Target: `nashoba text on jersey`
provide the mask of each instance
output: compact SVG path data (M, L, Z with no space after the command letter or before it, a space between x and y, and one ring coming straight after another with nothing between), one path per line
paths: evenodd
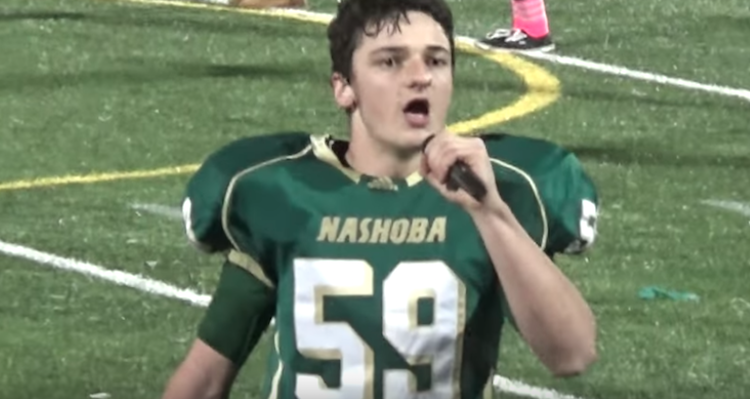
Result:
M443 216L439 217L397 218L347 217L327 216L322 218L317 242L375 244L413 244L445 242L447 218Z

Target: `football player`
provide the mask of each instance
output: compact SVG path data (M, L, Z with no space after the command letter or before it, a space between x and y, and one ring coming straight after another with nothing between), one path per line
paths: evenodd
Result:
M507 135L458 136L446 132L446 118L453 91L454 46L452 13L444 0L343 0L328 30L332 68L331 85L336 104L347 113L348 141L299 131L235 140L207 158L188 184L183 209L187 237L206 252L227 252L220 279L191 348L165 388L164 399L220 398L227 396L237 373L274 317L273 345L263 386L263 398L316 399L447 398L478 399L491 389L501 332L506 320L517 329L541 362L557 377L582 373L596 359L595 318L581 294L552 261L550 254L583 250L594 241L597 197L594 186L572 154L548 142ZM449 183L450 170L459 160L479 181L487 193L476 198Z

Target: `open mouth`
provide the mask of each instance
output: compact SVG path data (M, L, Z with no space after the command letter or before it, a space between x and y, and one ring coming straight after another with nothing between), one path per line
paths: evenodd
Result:
M426 127L429 121L429 102L425 99L416 99L409 102L404 108L404 112L408 124L413 127L418 128Z

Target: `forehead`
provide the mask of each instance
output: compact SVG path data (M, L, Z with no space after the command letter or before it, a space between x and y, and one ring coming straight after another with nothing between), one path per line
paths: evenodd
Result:
M427 14L420 12L411 11L406 14L406 19L402 16L397 20L387 21L376 35L363 34L358 50L366 53L376 51L380 48L387 47L408 47L416 49L435 46L440 46L449 49L449 41L445 32L440 24ZM371 26L365 31L370 32L374 31L375 26Z

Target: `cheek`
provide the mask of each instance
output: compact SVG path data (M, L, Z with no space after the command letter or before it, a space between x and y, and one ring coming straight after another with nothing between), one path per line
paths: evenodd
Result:
M452 94L453 90L453 77L451 73L443 73L445 74L441 74L440 83L440 89L443 94Z
M374 116L381 116L389 113L391 109L396 102L397 90L385 82L380 82L372 80L361 87L358 94L358 102L365 112Z
M444 112L450 107L453 91L452 81L445 84L441 84L436 91L437 91L437 96L438 100L437 101L440 105L440 107Z

